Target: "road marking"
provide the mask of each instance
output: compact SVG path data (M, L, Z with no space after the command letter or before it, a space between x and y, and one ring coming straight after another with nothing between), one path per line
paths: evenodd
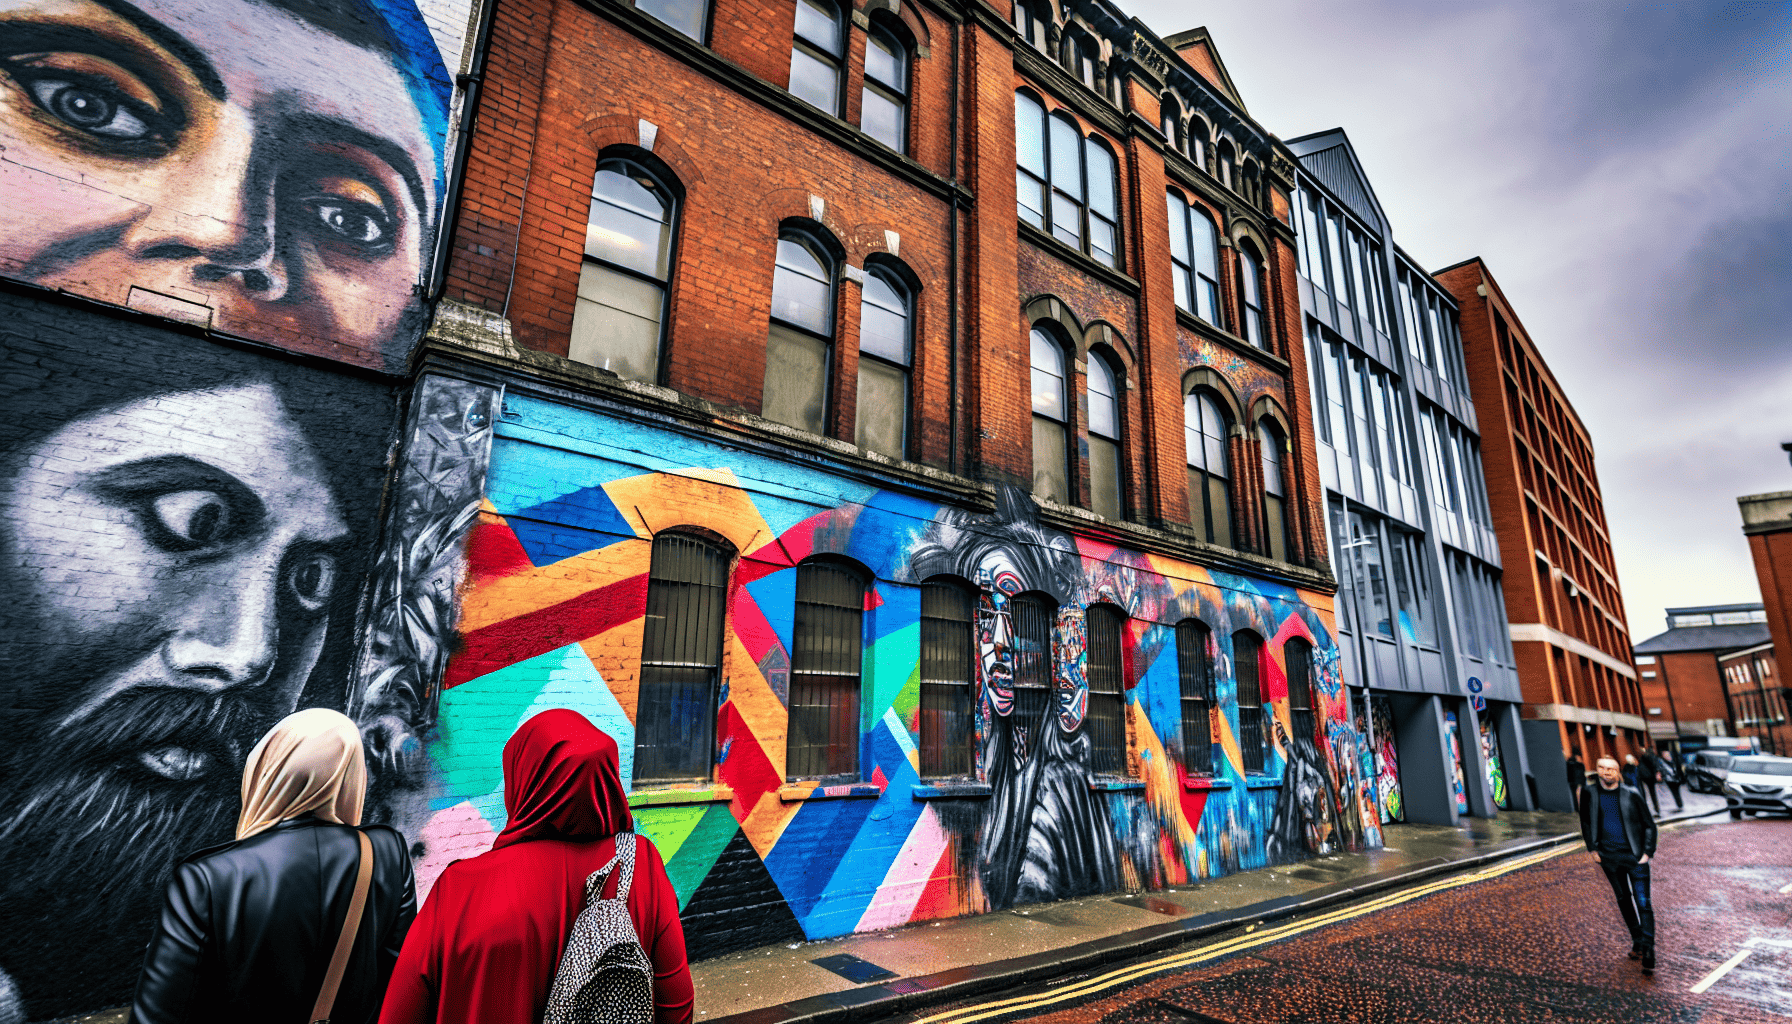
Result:
M1729 960L1709 974L1689 990L1693 994L1702 994L1726 974L1751 955L1753 949L1746 946Z
M1569 845L1556 849L1384 896L1358 906L1320 914L1310 919L1276 927L1115 970L1051 992L1017 997L951 1010L916 1020L913 1024L970 1024L993 1017L1036 1010L1070 999L1078 999L1156 974L1187 967L1382 910L1422 897L1497 877L1581 849Z
M1789 883L1778 890L1778 894L1783 894L1792 893L1792 883Z

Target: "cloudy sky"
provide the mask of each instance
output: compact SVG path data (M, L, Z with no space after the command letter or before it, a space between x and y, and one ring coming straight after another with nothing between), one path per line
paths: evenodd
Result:
M1348 132L1403 247L1424 265L1439 269L1474 255L1485 259L1592 434L1634 643L1662 631L1664 606L1760 600L1734 498L1739 495L1792 489L1792 467L1778 445L1792 436L1792 4L1461 3L1119 0L1161 35L1207 25L1251 115L1285 139L1341 125Z

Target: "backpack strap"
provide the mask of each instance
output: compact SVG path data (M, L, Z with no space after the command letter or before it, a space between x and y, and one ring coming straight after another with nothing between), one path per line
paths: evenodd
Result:
M589 876L585 884L584 901L588 905L601 899L602 890L607 882L611 872L616 868L620 858L614 855L607 863Z
M630 832L622 832L615 837L617 856L621 861L621 875L616 898L620 900L626 900L631 887L639 838L637 834Z

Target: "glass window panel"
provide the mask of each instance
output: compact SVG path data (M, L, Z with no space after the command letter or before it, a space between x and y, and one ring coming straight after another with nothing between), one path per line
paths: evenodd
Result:
M898 459L905 457L905 427L907 403L908 375L903 369L872 359L865 359L860 362L857 401L856 443L860 446Z
M826 341L773 322L768 336L765 384L762 402L762 414L765 418L817 434L823 433L828 369L828 345Z
M596 175L585 249L590 256L663 280L666 276L667 253L670 234L667 223L669 207L655 191L644 187L635 179L605 168Z
M1218 275L1217 230L1212 220L1200 211L1191 209L1191 247L1195 267L1198 273L1208 278L1217 279Z
M1034 412L1061 421L1066 418L1064 395L1064 353L1062 348L1043 331L1035 330L1030 333L1031 351L1031 364L1032 408Z
M635 0L636 9L656 19L695 40L702 43L704 26L707 19L707 4L698 0Z
M1118 425L1117 388L1114 375L1106 360L1099 356L1092 356L1088 362L1089 418L1089 429L1091 433L1110 438L1118 438Z
M779 239L773 286L772 315L776 318L821 334L831 334L832 297L831 274L819 257L806 244L788 239Z
M1045 117L1043 106L1025 94L1017 93L1015 98L1016 108L1017 164L1033 173L1043 180L1047 175L1045 151Z
M1275 495L1265 495L1265 517L1269 543L1268 556L1281 562L1287 560L1287 535L1285 519L1285 499Z
M861 128L863 132L884 145L899 152L905 150L905 105L888 97L877 88L867 85L863 92L861 119Z
M663 305L663 287L590 262L582 265L568 355L570 359L610 370L627 379L657 381L658 355Z
M1266 426L1259 423L1258 436L1261 453L1261 463L1266 493L1277 496L1283 496L1282 452L1283 446L1277 435Z
M1115 159L1106 147L1091 139L1084 142L1087 156L1088 196L1090 209L1111 221L1116 221L1118 217L1116 198L1116 170Z
M815 45L827 54L838 55L840 51L840 21L837 10L828 0L797 0L795 30L797 34Z
M1075 248L1081 248L1081 205L1075 200L1060 192L1054 191L1052 199L1052 229L1054 237Z
M1062 503L1070 501L1066 435L1064 424L1036 414L1033 418L1033 492L1039 496Z
M1188 217L1188 206L1182 198L1173 193L1166 193L1173 260L1186 265L1191 263Z
M1206 482L1210 537L1211 542L1224 547L1232 547L1233 543L1230 530L1230 511L1228 483L1225 479L1209 472Z
M1218 302L1218 283L1210 279L1202 278L1197 281L1197 315L1207 322L1219 325Z
M838 115L839 83L839 73L836 67L798 47L792 52L789 93L832 115Z
M1172 276L1175 304L1180 308L1190 312L1194 312L1190 296L1188 276L1183 267L1178 266Z
M1091 488L1091 508L1096 514L1112 519L1123 518L1121 494L1121 471L1118 445L1113 441L1099 436L1090 436L1089 441Z
M1344 233L1342 216L1337 210L1330 210L1326 219L1325 240L1328 266L1331 274L1331 286L1329 290L1340 305L1347 308L1351 305L1348 280L1348 266L1342 255Z
M1050 121L1049 135L1051 151L1051 182L1054 188L1072 197L1080 202L1084 196L1080 153L1082 141L1075 126L1070 122L1060 117L1052 117Z
M901 93L906 91L907 56L905 47L881 26L872 31L868 41L866 63L867 76L886 85L896 92Z
M887 279L882 272L872 271L865 276L861 312L861 350L898 364L907 365L909 361L908 307L905 293Z
M1017 169L1016 175L1017 185L1017 205L1019 218L1032 226L1040 228L1045 228L1045 184L1023 169Z
M1112 267L1118 267L1116 226L1101 218L1092 216L1090 220L1090 254L1103 264Z

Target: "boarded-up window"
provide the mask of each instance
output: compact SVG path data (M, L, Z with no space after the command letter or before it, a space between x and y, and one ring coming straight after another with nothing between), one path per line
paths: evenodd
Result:
M1262 641L1255 633L1241 631L1233 635L1233 659L1236 684L1236 702L1238 707L1240 751L1246 773L1260 773L1264 770L1265 756L1264 718L1259 677Z
M1291 721L1296 736L1317 742L1316 726L1312 694L1312 647L1304 638L1295 637L1287 640L1284 649Z
M1122 631L1125 615L1118 609L1104 604L1088 608L1086 674L1089 692L1086 720L1092 745L1093 768L1096 773L1121 774L1125 767L1124 673L1123 668Z
M921 679L921 772L924 777L967 776L973 772L973 627L975 602L967 586L952 581L928 581L922 588L920 673Z
M1052 625L1056 609L1049 600L1038 594L1026 594L1014 599L1010 604L1014 631L1014 705L1011 715L1017 742L1029 744L1047 714L1050 703L1053 683Z
M688 534L662 533L654 540L644 623L640 683L636 720L634 778L638 781L708 779L713 761L713 734L723 639L729 554L717 546Z
M857 777L859 701L865 580L853 569L836 563L810 562L798 566L789 691L789 728L787 744L787 773L790 778Z
M1213 771L1211 713L1214 702L1212 667L1210 652L1211 635L1207 627L1196 620L1185 620L1176 626L1176 642L1181 700L1181 739L1185 772L1191 775L1211 775Z

